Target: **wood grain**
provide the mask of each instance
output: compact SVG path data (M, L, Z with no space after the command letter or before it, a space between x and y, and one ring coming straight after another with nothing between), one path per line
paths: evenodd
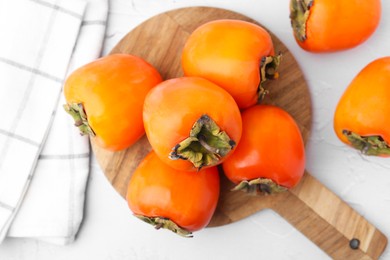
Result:
M208 227L215 227L238 221L264 208L271 208L287 220L333 258L338 259L377 259L384 250L387 244L387 239L382 233L323 185L306 172L303 179L297 187L283 194L264 196L250 196L242 192L231 192L232 185L221 172L221 192L218 207ZM239 19L259 24L256 21L237 13L226 10L206 7L195 7L175 10L158 15L141 24L124 37L112 51L112 53L129 53L142 57L158 69L164 79L179 77L183 75L180 65L181 52L186 40L193 30L203 23L218 19ZM265 103L277 105L291 114L297 122L306 142L310 132L312 115L310 93L302 72L293 56L278 38L270 32L277 52L281 52L283 56L279 79L268 83L264 86L270 93L265 100ZM108 180L121 195L125 197L128 182L133 172L141 160L152 149L145 136L134 145L126 150L119 152L111 152L100 148L91 140L93 149L99 163ZM349 241L354 238L359 239L360 243L359 248L354 250L350 248Z

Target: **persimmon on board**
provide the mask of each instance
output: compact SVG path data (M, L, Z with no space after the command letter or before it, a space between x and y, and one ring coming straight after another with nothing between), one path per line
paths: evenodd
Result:
M191 237L193 232L201 229L207 226L211 219L216 208L219 196L220 184L218 171L216 167L211 167L195 172L188 172L173 169L161 161L156 154L152 151L145 157L132 176L129 183L126 198L131 211L139 218L157 228L165 228L185 237Z
M273 193L282 192L295 186L301 179L304 173L305 165L305 152L303 139L300 131L294 119L285 111L277 106L269 105L256 105L242 112L243 131L241 140L233 154L223 162L222 166L225 174L229 180L236 184L235 190L243 190L249 192L259 192Z
M240 20L228 19L222 19L209 22L200 26L190 35L185 44L182 54L182 66L185 75L202 77L211 81L223 88L231 94L241 109L247 108L257 103L258 99L262 97L266 93L262 85L267 79L274 79L278 77L277 69L280 63L281 55L275 55L273 43L270 34L262 27L253 23Z
M146 134L151 146L161 160L176 169L190 171L194 171L219 164L230 155L241 139L242 126L240 110L231 95L222 88L205 79L197 77L183 77L164 81L151 90L145 98L143 117Z
M162 81L160 74L154 67L141 58L127 54L113 54L96 60L77 69L67 78L64 87L64 92L67 103L64 107L67 112L72 115L75 121L75 125L80 129L80 134L89 134L96 142L100 146L108 150L117 151L127 148L137 141L144 133L142 114L144 99L149 90Z

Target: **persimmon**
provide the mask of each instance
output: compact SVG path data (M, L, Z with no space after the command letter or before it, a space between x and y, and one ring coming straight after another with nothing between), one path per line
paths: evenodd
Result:
M210 221L216 208L219 196L220 183L219 182L219 174L216 167L212 167L195 172L188 172L173 169L161 161L153 151L147 155L134 172L129 183L126 197L130 210L140 219L158 228L164 228L169 229L178 234L186 237L191 236L192 232L204 228Z
M359 150L366 155L370 155L390 157L390 75L390 57L384 57L375 60L370 63L359 72L345 90L337 105L334 116L334 129L337 136L341 141Z
M228 179L237 185L233 190L243 190L249 192L262 192L271 193L282 192L295 186L301 179L304 173L305 163L305 154L303 138L296 122L287 112L278 107L270 105L256 105L242 112L243 131L241 140L233 154L222 163L224 172Z
M243 109L251 106L257 103L258 99L264 95L265 91L262 85L267 79L273 79L278 77L277 68L280 62L280 56L274 56L274 48L271 36L265 29L256 24L244 21L231 19L223 19L209 22L204 24L199 27L190 35L185 44L182 54L182 66L185 75L202 77L211 81L228 91L236 101L239 107Z
M195 77L184 77L164 81L151 90L145 98L143 116L146 135L153 149L160 158L172 167L180 170L193 171L202 168L214 166L220 163L230 154L240 139L242 130L240 110L234 100L228 92L206 79Z
M96 60L79 68L72 73L67 79L64 86L64 92L67 103L64 107L67 112L72 115L75 121L75 125L80 129L81 134L89 134L96 142L100 146L109 150L116 151L124 149L130 146L134 143L144 134L144 130L142 118L142 112L144 99L149 90L162 81L160 74L154 67L141 58L132 55L124 54L113 54Z
M356 46L367 40L374 32L378 26L381 15L381 1L379 0L318 0L290 0L290 18L296 41L302 49L312 52L329 52L342 50L351 48Z

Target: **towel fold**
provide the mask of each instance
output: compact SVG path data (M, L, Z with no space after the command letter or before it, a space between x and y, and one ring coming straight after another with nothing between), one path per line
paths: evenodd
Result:
M101 52L106 26L108 6L107 0L65 0L61 1L49 0L0 0L0 30L5 37L0 41L0 109L3 113L0 123L0 243L6 235L13 237L31 237L58 244L66 244L73 241L82 221L86 186L88 180L90 152L88 138L80 136L77 128L73 126L73 121L61 107L65 103L62 92L62 86L67 75L77 68L99 57Z

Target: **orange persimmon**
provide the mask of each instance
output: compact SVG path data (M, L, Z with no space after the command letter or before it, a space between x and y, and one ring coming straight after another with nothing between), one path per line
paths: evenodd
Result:
M218 171L216 167L212 167L195 172L189 172L176 170L170 167L161 161L153 151L148 154L137 168L133 174L128 185L127 194L126 198L130 209L140 219L158 228L164 228L169 229L178 234L184 236L191 236L192 232L204 228L210 221L216 208L219 196L219 191L220 187Z
M223 162L222 166L225 174L233 183L237 184L235 190L242 190L250 192L262 191L268 193L281 192L293 187L298 183L304 174L305 164L305 154L303 138L296 122L288 113L279 107L268 105L256 105L242 112L243 131L241 140L233 154Z
M205 78L220 86L229 92L233 97L240 108L247 108L257 103L258 99L265 94L262 83L269 79L277 78L278 74L276 71L280 61L280 56L274 56L274 47L270 34L262 27L253 23L237 20L222 19L209 22L202 25L195 30L186 41L182 54L182 67L186 76L196 76Z
M88 134L95 139L98 145L106 149L114 151L125 149L130 146L140 138L144 133L142 114L144 99L149 90L162 81L160 74L154 67L142 59L133 55L123 54L114 54L96 60L77 69L67 78L64 88L64 92L67 103L64 107L67 112L72 115L75 121L75 125L80 129L81 134Z
M347 88L339 101L334 114L334 129L337 136L341 141L359 150L364 154L369 155L374 155L386 157L390 156L390 61L390 57L384 57L375 60L370 63L358 73Z
M161 159L172 167L180 170L193 171L219 164L230 154L240 139L242 130L240 110L234 100L228 92L206 79L195 77L185 77L167 80L161 83L150 91L145 99L143 115L145 131L152 148Z
M369 38L376 29L379 23L381 15L381 0L375 0L290 0L290 18L296 41L301 48L311 52L329 52L347 49L357 46Z

